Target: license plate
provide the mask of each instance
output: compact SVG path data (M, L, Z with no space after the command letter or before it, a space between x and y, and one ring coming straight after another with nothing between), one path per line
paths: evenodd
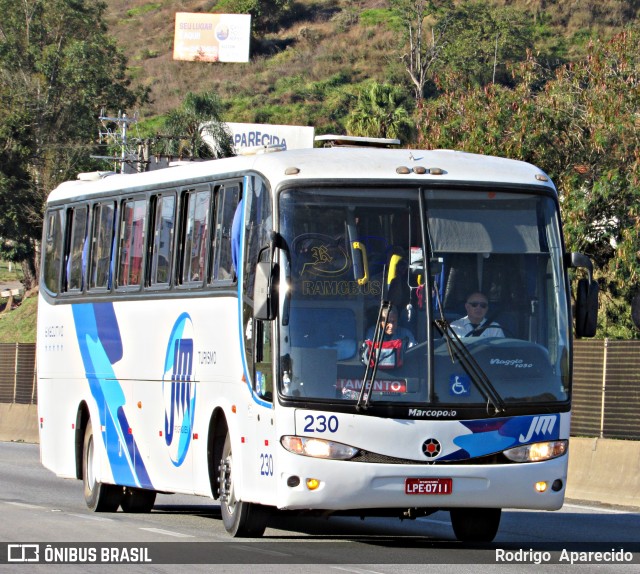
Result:
M405 478L405 493L413 495L448 495L452 493L452 478Z

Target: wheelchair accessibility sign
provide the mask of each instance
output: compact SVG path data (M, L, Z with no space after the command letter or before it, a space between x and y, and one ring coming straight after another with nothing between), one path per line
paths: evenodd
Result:
M450 384L449 389L449 394L452 396L469 396L471 393L471 380L467 375L463 374L451 374L449 381Z

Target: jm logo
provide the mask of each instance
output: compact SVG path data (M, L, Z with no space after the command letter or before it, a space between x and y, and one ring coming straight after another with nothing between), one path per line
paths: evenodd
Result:
M526 437L520 434L519 441L522 443L529 442L534 435L540 435L551 434L555 425L558 416L553 415L551 416L537 416L532 419L531 424L528 430Z
M166 444L170 445L172 444L176 418L182 424L184 417L188 418L191 405L191 378L193 362L193 339L179 339L175 341L174 354L173 371L171 375L171 402L169 419L165 414L165 422Z
M171 460L175 466L180 466L185 460L190 444L194 424L196 401L195 345L192 321L187 313L182 313L175 323L168 341L164 367L163 383L164 413L164 436Z

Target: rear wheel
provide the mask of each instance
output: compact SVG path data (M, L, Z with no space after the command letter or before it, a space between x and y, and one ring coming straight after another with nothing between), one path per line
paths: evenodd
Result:
M260 505L241 501L236 498L234 483L233 462L233 456L230 437L227 433L219 469L219 485L221 512L223 523L226 530L232 537L261 537L265 531L268 515L266 508Z
M450 513L453 529L457 539L464 542L491 542L495 537L499 527L501 516L501 509L489 508L468 508L464 509L451 509Z
M125 487L120 505L123 511L129 513L149 513L152 509L154 505L157 493L152 490L143 489L131 487Z
M87 506L94 512L115 512L120 504L123 494L123 490L121 486L100 483L95 479L94 438L91 421L89 419L84 437L82 466L83 474L84 495Z

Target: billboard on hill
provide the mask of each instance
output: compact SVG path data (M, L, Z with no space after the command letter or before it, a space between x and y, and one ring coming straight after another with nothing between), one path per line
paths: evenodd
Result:
M199 61L206 62L249 62L251 16L243 14L223 14L191 13L177 12L175 22L174 49L173 60Z

